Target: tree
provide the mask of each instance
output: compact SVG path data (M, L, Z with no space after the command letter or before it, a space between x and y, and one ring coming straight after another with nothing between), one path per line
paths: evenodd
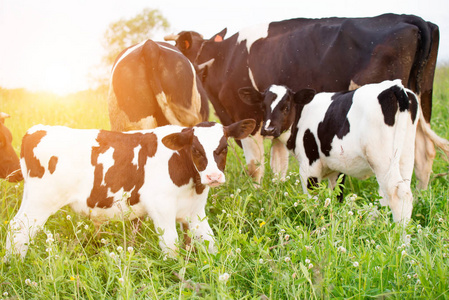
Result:
M104 35L103 45L107 53L105 55L103 59L108 66L112 66L118 54L126 48L150 38L155 35L155 33L161 30L166 31L168 30L170 26L168 21L163 16L159 10L155 9L145 8L142 12L129 19L121 19L110 24Z

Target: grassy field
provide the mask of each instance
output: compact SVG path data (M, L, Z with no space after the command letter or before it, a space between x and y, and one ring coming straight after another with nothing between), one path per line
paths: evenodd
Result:
M297 164L292 158L287 182L274 182L269 167L260 189L255 189L245 172L242 151L232 141L226 170L227 184L211 190L207 210L209 221L216 235L218 254L208 254L203 244L196 243L196 252L182 250L178 258L165 260L158 246L158 240L150 219L144 221L138 233L133 233L132 223L114 220L102 226L102 237L95 237L93 223L88 219L76 215L67 207L50 218L31 246L24 262L14 259L8 264L0 264L0 299L285 299L346 298L433 299L449 299L449 187L448 176L433 176L428 191L418 191L412 182L415 202L412 220L406 230L411 240L411 244L404 244L401 229L393 224L390 210L379 206L376 180L359 181L351 178L346 182L345 203L338 203L334 194L323 185L317 191L317 199L309 199L302 194L299 182ZM89 91L62 98L51 95L30 93L22 90L0 90L0 110L9 113L12 117L5 122L14 134L14 148L19 152L21 137L30 126L40 123L65 125L77 128L109 128L105 91ZM432 127L441 136L449 139L449 67L439 67L435 83ZM18 210L22 195L23 183L13 184L0 180L0 256L3 256L8 222ZM433 167L434 174L448 173L448 165L438 154Z

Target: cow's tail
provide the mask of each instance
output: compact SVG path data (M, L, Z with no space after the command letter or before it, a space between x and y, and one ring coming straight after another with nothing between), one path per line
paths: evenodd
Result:
M418 28L418 43L417 50L410 74L408 85L415 93L419 94L421 91L421 86L423 78L423 74L431 51L432 41L432 34L431 30L428 25L425 21L418 17L413 16L407 21Z
M7 174L6 180L8 180L10 182L18 182L23 180L24 178L21 169L18 169L12 172L8 175Z
M427 22L420 18L415 16L409 16L408 23L418 27L418 43L417 50L407 85L407 87L413 90L416 94L420 96L421 107L425 118L427 122L430 122L432 103L432 89L439 43L439 29L437 25Z
M439 136L431 129L430 125L431 124L426 122L425 118L422 112L422 110L419 110L419 121L418 125L427 138L429 138L437 148L441 150L445 155L443 158L445 161L449 162L449 141Z
M157 102L162 112L169 123L171 124L183 126L193 126L202 121L201 116L201 96L197 87L196 72L189 60L193 74L193 83L192 92L191 107L185 107L181 105L173 105L172 99L164 92L160 83L158 80L150 80L151 87L155 96ZM145 48L144 57L150 67L146 68L149 73L149 78L159 78L159 71L157 67L160 57L160 49L157 43L150 40L147 40L143 47Z

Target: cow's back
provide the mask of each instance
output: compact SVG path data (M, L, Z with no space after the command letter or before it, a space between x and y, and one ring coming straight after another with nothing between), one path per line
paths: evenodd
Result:
M75 199L86 199L91 191L93 182L94 169L91 163L91 158L92 146L95 145L95 139L99 130L87 130L79 131L60 126L49 126L37 125L28 130L22 141L21 156L21 167L25 182L25 188L30 188L34 193L46 192L50 192L55 201L61 199L65 199L69 202Z
M387 165L395 156L400 157L403 151L414 153L408 149L404 149L404 143L414 143L414 133L416 129L418 105L415 98L409 100L402 86L399 81L386 81L380 84L373 84L367 85L355 91L344 93L323 93L317 94L313 101L305 106L297 126L299 130L296 140L297 145L304 145L294 151L301 151L300 157L307 157L310 166L319 160L324 169L332 170L363 179L373 174L369 161L372 155L383 156ZM319 153L310 155L310 139L314 139ZM309 139L307 144L305 138Z
M111 129L119 131L142 129L148 129L170 124L192 126L208 118L208 110L207 99L192 64L174 47L166 43L157 43L150 40L129 48L120 54L114 65L111 76L110 89L108 99Z

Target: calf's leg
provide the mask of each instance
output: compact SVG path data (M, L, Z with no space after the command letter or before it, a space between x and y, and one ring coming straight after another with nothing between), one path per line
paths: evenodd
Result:
M246 162L248 167L248 173L259 186L262 177L263 176L265 167L264 166L264 153L263 138L260 134L260 131L254 135L241 140L242 145Z
M25 198L16 216L11 221L9 224L6 241L6 260L13 254L19 254L22 259L24 258L27 252L29 244L34 237L42 228L49 217L62 207L53 208L43 205L37 201L28 201Z
M423 120L419 120L420 124L419 123L416 130L415 151L415 174L418 180L417 188L422 189L427 189L432 169L433 161L436 155L436 151L434 145L432 141L423 131L422 126L431 126L428 124L422 124Z
M154 225L155 230L159 235L159 244L163 252L172 258L176 256L176 252L178 249L177 245L178 241L178 236L176 228L176 214L174 210L175 209L157 210L152 209L149 213Z
M209 253L215 253L216 251L215 247L214 234L209 224L205 214L204 210L197 215L192 215L190 222L189 227L193 234L195 238L202 242L205 241L209 241L208 249Z
M270 165L273 172L278 179L285 180L286 174L287 174L289 153L284 143L283 143L277 139L273 139L272 142Z

